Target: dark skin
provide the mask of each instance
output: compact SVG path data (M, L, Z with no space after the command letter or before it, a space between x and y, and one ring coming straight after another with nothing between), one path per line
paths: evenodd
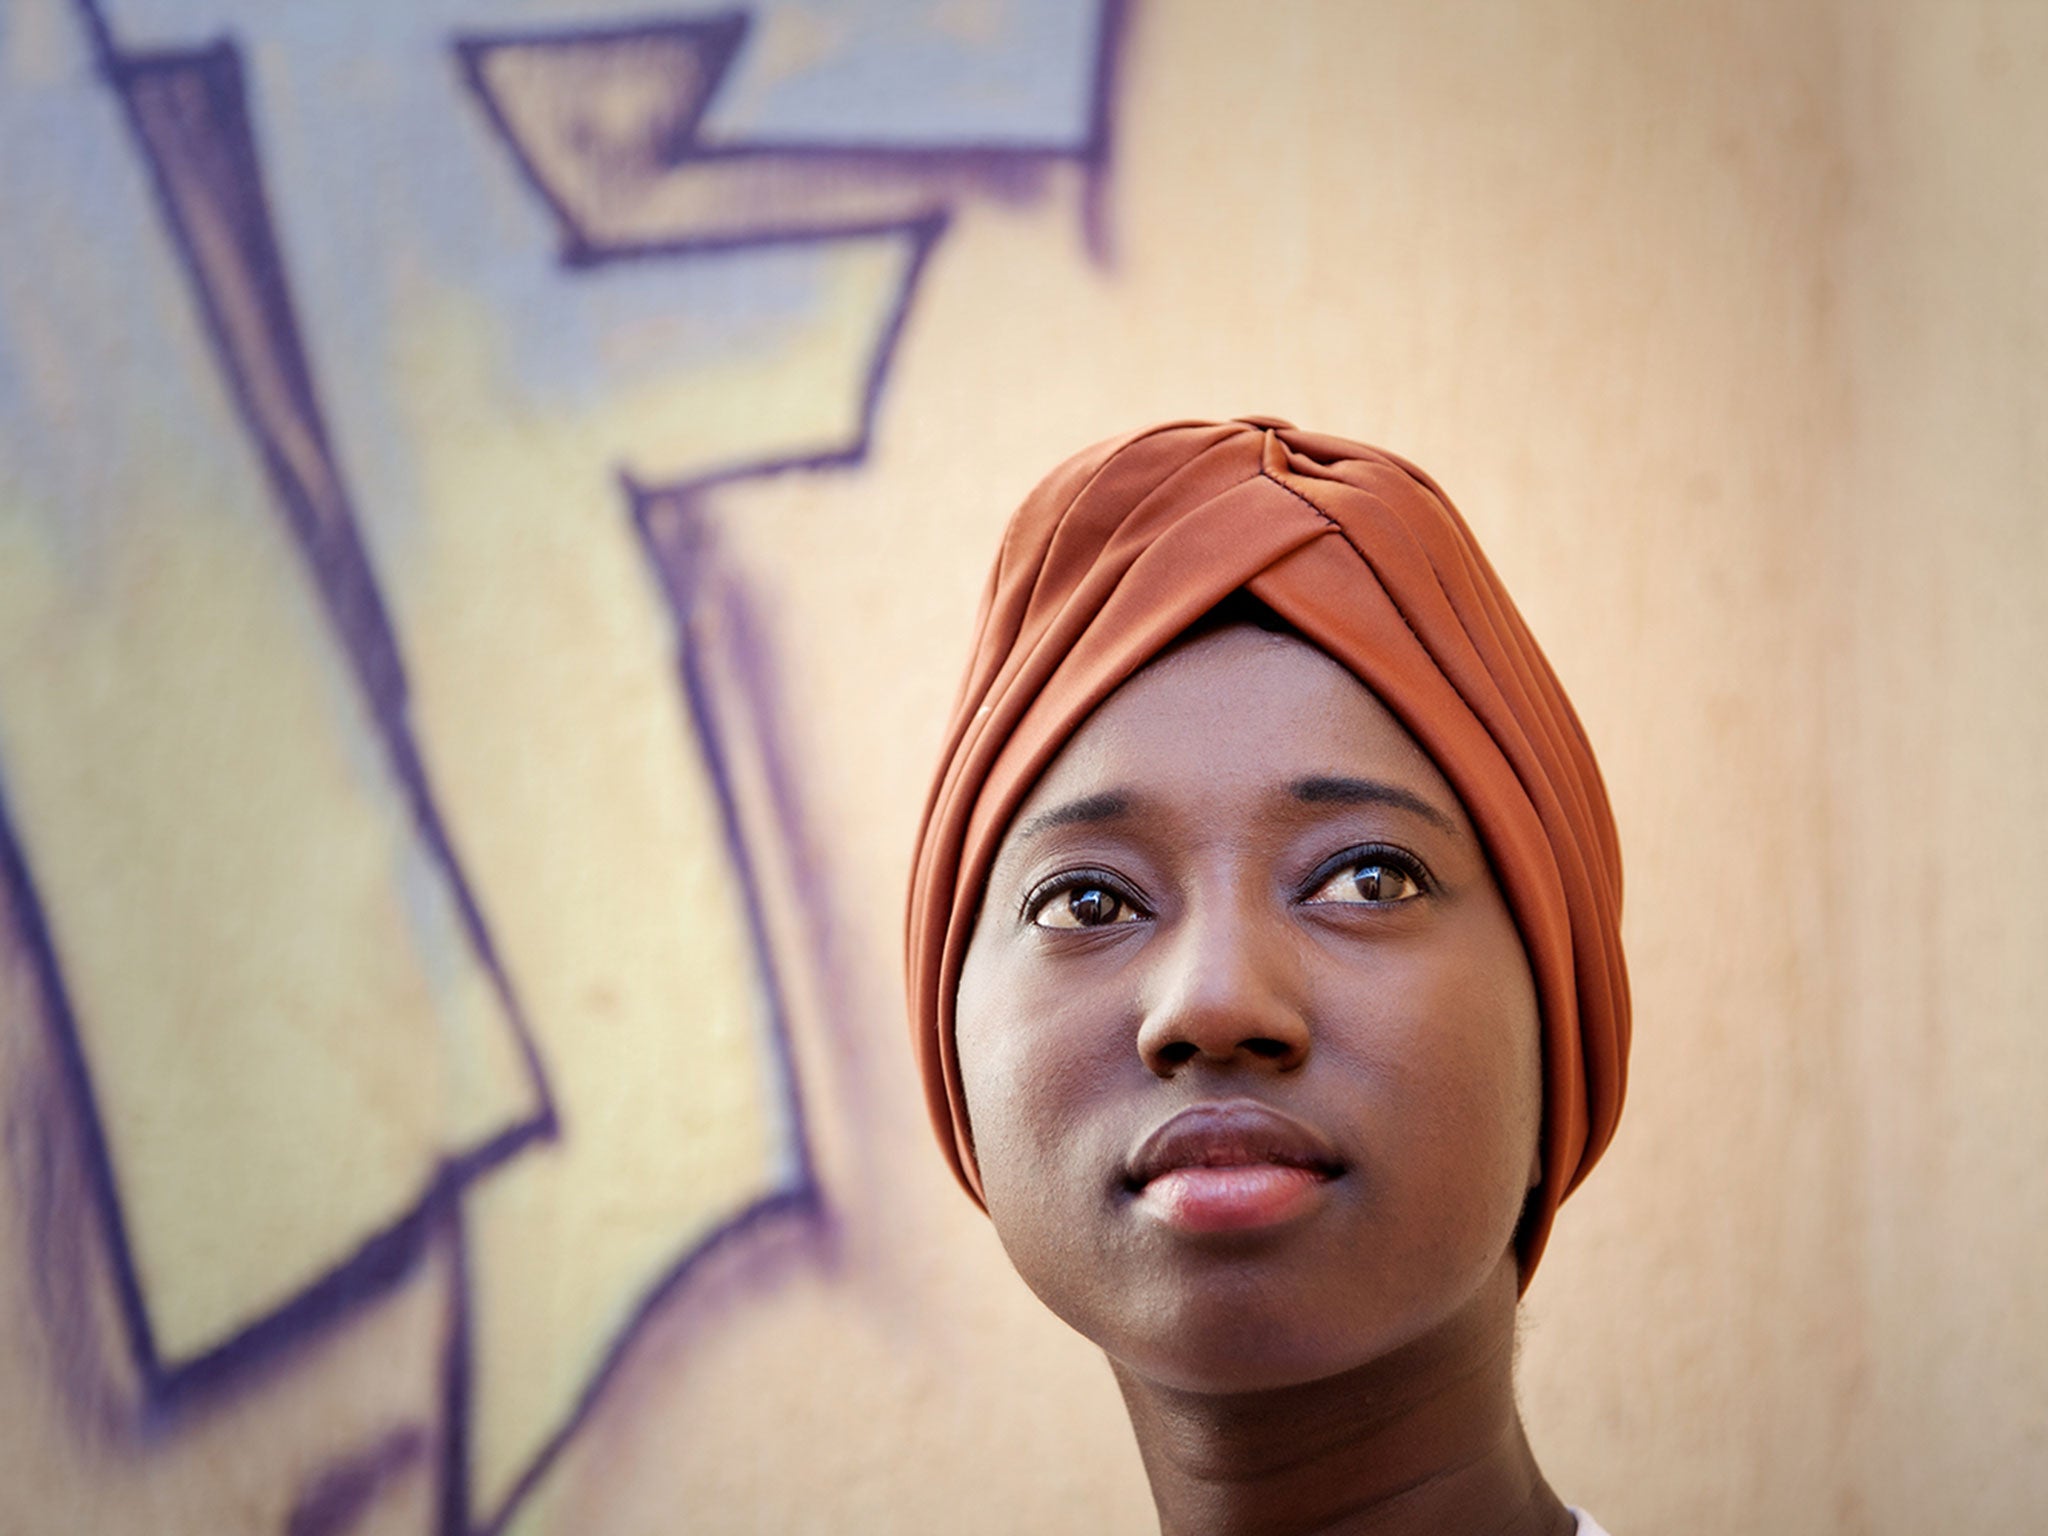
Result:
M1105 1350L1123 1391L1166 1536L1304 1536L1313 1532L1567 1536L1575 1523L1535 1467L1512 1396L1517 1220L1540 1174L1541 1085L1536 994L1515 928L1463 806L1434 764L1378 700L1337 664L1297 639L1238 624L1183 643L1122 686L1073 736L1012 821L992 871L957 993L956 1035L983 1190L1000 1237L1023 1277L1052 1309Z

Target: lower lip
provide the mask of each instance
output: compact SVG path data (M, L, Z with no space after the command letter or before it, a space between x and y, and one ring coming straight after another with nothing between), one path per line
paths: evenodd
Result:
M1244 1231L1280 1225L1298 1218L1319 1202L1329 1177L1314 1170L1270 1164L1221 1167L1191 1167L1171 1170L1147 1182L1136 1199L1140 1208L1167 1226L1193 1233Z

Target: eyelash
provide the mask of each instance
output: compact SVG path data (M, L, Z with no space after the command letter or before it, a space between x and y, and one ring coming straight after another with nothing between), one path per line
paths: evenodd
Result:
M1385 866L1404 875L1413 882L1421 894L1432 894L1436 889L1435 881L1421 860L1403 848L1385 843L1370 843L1350 848L1324 861L1306 878L1297 900L1305 900L1340 873L1375 865Z
M1106 870L1094 868L1063 871L1042 881L1027 893L1021 906L1020 919L1033 924L1054 899L1081 890L1100 889L1114 896L1138 916L1149 917L1151 913L1145 903L1137 897L1129 882Z

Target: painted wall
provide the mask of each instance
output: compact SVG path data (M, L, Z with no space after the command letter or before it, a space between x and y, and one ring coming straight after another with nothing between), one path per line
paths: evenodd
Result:
M1107 1370L1031 1301L931 1150L902 1043L899 906L914 821L996 527L1036 474L1079 444L1155 417L1265 410L1388 444L1432 468L1478 528L1588 720L1623 820L1638 1023L1630 1108L1609 1161L1567 1208L1526 1311L1522 1394L1552 1480L1619 1532L2021 1530L2048 1518L2048 868L2047 517L2048 11L2015 0L1244 6L1188 0L772 0L718 11L559 0L275 6L247 0L8 0L0 18L0 1287L0 1533L1146 1531L1150 1507Z

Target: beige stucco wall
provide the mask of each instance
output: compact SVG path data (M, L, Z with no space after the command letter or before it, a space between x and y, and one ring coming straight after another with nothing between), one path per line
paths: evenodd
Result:
M2048 850L2048 697L2032 682L2048 637L2042 595L2048 540L2042 509L2048 411L2048 149L2034 74L2048 61L2048 15L2024 5L1939 9L1895 4L1850 33L1845 54L1854 187L1841 264L1852 426L1835 516L1855 580L1831 712L1832 827L1848 1093L1845 1113L1863 1334L1846 1478L1873 1528L1928 1526L1946 1518L1985 1529L2025 1529L2047 1510L2048 1196L2040 1112L2048 1084L2048 948L2041 943L2042 853ZM1906 866L1929 870L1931 879L1893 882Z
M1235 4L1156 0L1135 10L1124 54L1104 265L1085 259L1070 207L997 200L967 204L931 261L862 467L727 486L715 506L730 556L758 592L826 961L794 1001L797 1053L831 1225L718 1256L652 1318L523 1518L535 1532L1143 1532L1151 1510L1107 1369L1030 1300L932 1152L902 1041L898 914L910 839L995 530L1036 475L1079 444L1155 417L1265 412L1384 443L1428 466L1467 513L1568 684L1603 759L1624 835L1636 1028L1629 1106L1608 1161L1566 1209L1526 1307L1521 1389L1535 1447L1559 1489L1623 1536L1725 1529L1874 1535L2035 1529L2048 1510L2048 693L2048 11L1998 0ZM87 1304L52 1307L33 1176L16 1160L0 1276L0 1532L281 1531L297 1471L417 1422L428 1442L451 1256L437 1247L373 1304L157 1428L135 1427L111 1326ZM347 1529L421 1533L435 1520L435 1457L419 1455ZM19 965L8 994L10 1075L27 1082L43 1043ZM462 733L462 679L428 737ZM81 1395L76 1361L99 1351L102 1396ZM515 1283L546 1288L544 1255Z

